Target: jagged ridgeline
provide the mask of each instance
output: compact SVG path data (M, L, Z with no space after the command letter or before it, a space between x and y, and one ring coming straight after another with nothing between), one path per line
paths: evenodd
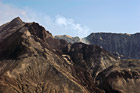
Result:
M18 17L9 22L1 26L0 27L0 93L139 93L140 89L140 61L131 59L127 60L121 60L115 57L104 49L96 45L89 45L79 42L73 44L61 39L55 39L50 32L46 31L45 28L34 22L32 23L26 23L22 21L19 17ZM81 40L78 37L77 40Z
M140 59L140 41L139 43L140 39L140 33L133 34L129 34L125 33L126 34L118 33L91 33L90 35L84 38L74 37L69 36L65 35L55 36L56 39L62 39L67 41L71 43L80 42L82 42L88 44L96 45L100 46L100 47L105 49L117 57L123 59Z

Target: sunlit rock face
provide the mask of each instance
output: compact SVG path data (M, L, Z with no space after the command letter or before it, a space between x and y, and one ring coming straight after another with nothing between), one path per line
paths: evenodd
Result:
M138 93L140 88L140 60L121 60L115 57L104 49L96 45L88 45L80 42L72 44L73 43L67 43L67 41L61 39L57 39L53 37L51 33L45 30L45 28L41 26L37 23L27 23L23 22L19 17L14 19L10 22L0 26L0 93Z

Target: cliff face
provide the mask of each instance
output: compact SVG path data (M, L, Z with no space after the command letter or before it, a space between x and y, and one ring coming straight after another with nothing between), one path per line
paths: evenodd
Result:
M102 48L95 45L89 45L82 43L76 43L74 44L68 43L64 40L60 40L53 38L53 36L41 26L37 23L24 23L20 18L16 18L10 22L0 27L0 93L59 93L103 93L107 92L112 93L116 92L117 93L138 93L140 85L140 64L139 60L127 60L121 61ZM130 91L125 89L130 88Z
M93 33L91 34L85 38L92 44L98 45L102 47L108 51L112 53L120 53L118 54L125 56L123 57L129 58L140 59L140 52L138 52L140 49L140 35L139 33L133 34L125 34L109 33Z

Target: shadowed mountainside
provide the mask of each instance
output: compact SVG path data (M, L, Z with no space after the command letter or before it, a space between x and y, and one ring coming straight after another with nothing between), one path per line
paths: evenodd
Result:
M118 54L122 55L127 58L140 59L140 52L138 52L140 49L140 33L132 34L125 34L109 33L93 33L91 34L85 38L92 44L93 44L101 46L108 51L110 51L112 53L120 53Z

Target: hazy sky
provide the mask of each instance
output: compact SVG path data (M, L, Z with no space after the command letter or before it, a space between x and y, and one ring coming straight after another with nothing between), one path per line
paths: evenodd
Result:
M2 24L9 21L15 17L19 16L25 21L29 22L34 21L38 22L42 25L54 35L60 34L64 34L83 37L88 35L93 32L100 32L127 33L133 33L140 32L140 0L0 0L0 24Z

